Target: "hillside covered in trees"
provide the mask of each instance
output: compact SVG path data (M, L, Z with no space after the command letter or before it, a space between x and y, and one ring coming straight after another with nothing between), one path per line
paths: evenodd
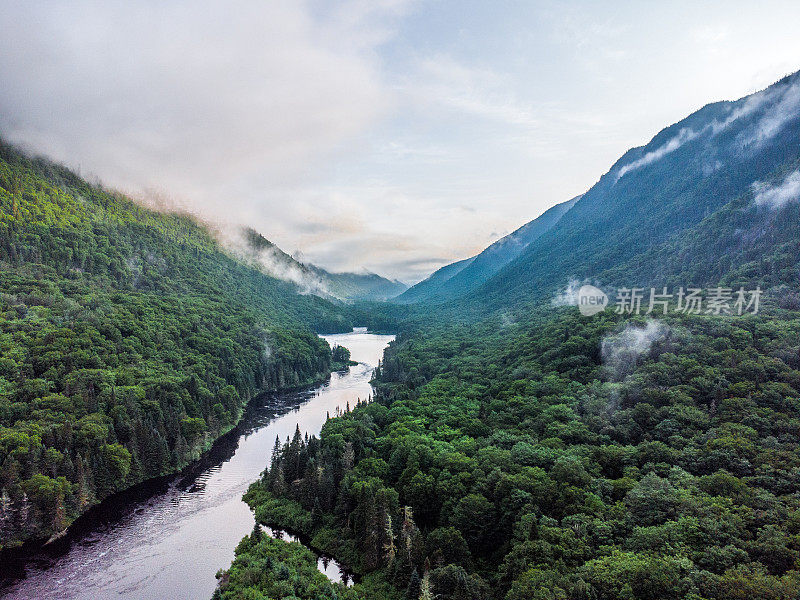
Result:
M0 144L0 548L14 546L24 541L45 539L63 530L82 512L108 495L151 477L172 473L194 459L220 435L236 425L248 400L262 390L300 387L325 377L331 368L331 349L313 331L347 331L354 325L344 308L311 295L299 295L295 286L267 276L228 255L205 228L187 216L151 212L119 194L102 189L47 161L28 158L6 144Z
M298 440L277 449L267 474L246 496L261 523L303 532L319 547L396 590L396 598L420 598L418 583L423 579L437 598L520 600L541 599L794 598L800 591L800 505L797 494L800 376L800 313L777 310L768 316L749 318L682 317L662 320L650 345L639 353L628 351L627 336L652 329L645 321L609 315L591 320L563 307L556 316L538 313L506 326L497 321L467 328L446 325L406 339L390 349L378 377L376 400L327 423L320 439ZM364 590L364 598L382 597Z
M331 272L312 264L300 262L285 252L251 228L240 229L241 239L238 244L240 257L260 269L279 278L293 282L303 291L328 299L350 303L362 301L382 301L395 296L406 290L407 286L401 282L388 279L374 273L365 272L361 273Z
M276 447L268 470L245 496L260 523L298 532L363 576L353 590L363 598L469 600L698 600L793 599L800 596L800 241L800 76L795 75L738 102L712 104L656 136L647 146L629 151L560 220L481 287L459 301L405 306L403 329L376 374L374 401L327 422L319 438L296 438ZM612 305L596 316L580 315L568 281L618 288L713 288L763 290L759 311L691 310L673 304L649 312L646 295L640 311ZM233 569L223 580L230 597L269 598L266 575ZM242 544L239 565L260 555L253 539ZM293 593L300 598L316 598L297 585Z

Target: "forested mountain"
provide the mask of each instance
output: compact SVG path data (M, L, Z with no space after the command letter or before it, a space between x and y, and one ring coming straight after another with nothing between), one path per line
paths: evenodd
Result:
M476 303L508 306L529 298L532 293L549 294L575 280L589 279L606 285L664 285L677 282L688 285L749 283L768 273L766 284L798 286L798 209L796 201L800 166L800 73L796 73L760 92L733 102L721 102L709 105L659 133L647 145L626 152L553 228L527 247L520 257L492 278L476 295Z
M314 265L308 265L311 270L319 275L326 284L330 294L337 298L347 301L385 301L402 293L409 287L404 283L397 280L391 280L377 274L368 272L361 273L339 272L331 272Z
M472 257L443 266L426 278L408 289L404 293L393 299L393 302L405 304L417 302L434 296L439 288L450 279L471 264L475 257Z
M348 331L354 324L344 308L312 295L299 295L297 286L269 277L236 259L223 250L208 231L187 216L155 213L116 193L91 185L67 170L43 160L30 159L6 144L0 144L0 548L59 533L86 509L108 495L143 480L180 469L238 421L248 400L260 390L301 386L325 377L331 366L331 350L313 331Z
M708 283L745 284L754 280L747 274L770 269L769 285L797 284L798 232L797 204L785 200L800 182L800 73L794 73L762 91L734 102L713 103L660 132L645 146L627 151L585 195L555 206L535 220L470 259L446 266L393 300L400 303L447 302L466 297L474 306L510 307L535 295L552 295L573 281L589 280L608 287L659 284L703 285ZM754 269L752 262L769 263Z
M792 600L800 597L800 115L800 76L794 75L749 98L709 105L627 154L551 228L477 290L456 301L410 309L376 376L374 401L326 423L319 439L299 436L275 448L269 469L245 496L260 523L296 530L364 576L349 593L365 599L518 600L745 600L753 598ZM589 317L553 298L573 279L609 286L760 287L766 292L758 314L670 311L648 315L608 310ZM220 597L255 597L275 586L275 570L258 569L275 551L255 535L243 541L233 569L223 577ZM315 597L295 584L297 597Z
M244 256L269 274L294 283L304 292L334 300L349 301L382 301L395 296L406 290L408 286L400 281L390 280L374 273L334 273L317 266L300 262L283 251L274 244L252 229L244 229L243 233L245 240Z
M430 277L398 297L393 301L402 303L423 301L442 302L463 296L482 285L501 269L515 259L533 242L554 226L575 203L579 196L551 208L537 218L495 242L475 257L449 265L440 269Z

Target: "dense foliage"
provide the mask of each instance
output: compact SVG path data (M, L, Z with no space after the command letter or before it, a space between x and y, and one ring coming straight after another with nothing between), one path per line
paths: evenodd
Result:
M390 349L379 374L375 401L327 423L319 440L296 438L276 449L270 470L246 495L261 523L294 528L361 572L380 572L409 598L420 598L418 584L424 577L432 594L444 599L623 598L795 598L800 591L800 501L797 496L800 377L800 315L779 310L759 317L685 317L665 319L657 326L611 316L584 318L565 308L555 316L539 314L505 325L493 320L471 327L444 326L408 336ZM648 343L633 351L626 337L632 334Z
M325 376L331 365L330 349L310 329L345 330L353 325L343 309L318 298L297 295L294 287L266 276L225 254L208 231L188 217L152 212L115 193L90 185L70 172L46 162L26 158L8 146L0 145L0 548L59 533L85 509L106 496L142 480L172 472L186 464L237 422L248 399L260 390L302 386Z
M235 551L236 557L230 569L219 574L220 581L213 600L266 600L276 598L306 598L310 600L357 600L360 596L343 585L333 583L317 569L317 557L300 543L288 543L273 539L262 533L257 525L252 534L241 541Z
M260 523L295 530L360 573L381 579L407 600L545 600L794 599L800 597L800 207L795 183L800 167L800 73L746 99L709 105L663 131L645 146L628 152L562 216L478 288L455 302L437 304L437 289L469 270L477 259L448 266L404 295L403 330L377 371L375 401L327 422L318 438L296 437L276 446L269 469L245 496ZM607 288L760 287L768 300L757 316L671 313L651 318L607 312L583 318L575 308L560 307L570 295L558 295L571 279ZM362 590L364 599L391 597L391 593Z

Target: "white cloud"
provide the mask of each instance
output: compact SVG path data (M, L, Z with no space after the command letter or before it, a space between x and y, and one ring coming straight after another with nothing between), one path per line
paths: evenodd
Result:
M787 86L783 89L779 99L772 108L771 106L757 124L756 130L751 139L753 143L760 144L775 136L790 120L800 118L800 81L791 85Z
M742 2L726 13L700 3L677 13L668 6L641 3L612 16L597 2L568 8L531 3L472 3L401 0L244 0L233 5L219 1L91 0L36 1L4 0L0 15L0 133L126 191L164 198L208 219L250 225L290 253L300 248L309 259L330 268L364 268L405 279L417 279L445 261L470 256L497 238L491 233L515 229L553 204L587 190L627 148L714 99L739 97L797 68L799 6L784 4L778 11ZM763 132L780 131L780 122L765 122Z
M749 96L745 99L737 103L731 110L727 117L721 122L716 119L710 125L713 134L716 134L728 127L732 123L743 117L745 117L751 114L773 99L775 94L774 90L763 90Z
M618 170L617 181L627 173L655 162L689 142L710 131L712 135L716 135L738 120L749 116L759 110L764 109L764 113L754 126L754 130L747 133L745 144L760 144L777 134L788 121L800 117L800 82L792 84L776 87L760 91L749 96L735 105L726 118L721 121L715 119L697 131L690 128L684 128L674 137L658 148L647 153L643 157L625 165ZM704 165L704 172L709 173Z
M59 3L5 2L0 18L0 130L4 136L69 165L96 173L107 183L137 194L154 189L179 199L191 198L191 207L207 218L250 223L268 213L273 221L284 222L291 214L291 190L312 180L336 151L381 119L392 105L392 93L383 83L373 49L390 35L391 23L404 4L400 1L338 3L334 14L321 21L304 3L286 0L240 2L234 6L213 0L138 3L79 0Z
M622 330L614 334L604 337L601 343L601 353L604 366L608 369L614 379L621 379L631 372L640 358L649 354L653 344L667 337L670 331L669 327L656 320L648 320L644 328L628 322Z
M273 245L266 246L256 249L249 238L249 233L241 227L236 226L216 227L215 232L217 239L242 260L272 276L295 284L300 294L313 294L321 296L330 296L331 294L325 282L322 278L290 258L279 249Z
M754 194L754 203L759 206L764 206L775 209L781 208L790 202L800 200L800 170L796 170L785 177L783 181L777 185L773 186L762 182L755 182L752 187Z
M689 128L683 128L677 135L655 150L646 153L643 157L625 165L619 169L617 176L617 180L629 172L653 163L659 160L664 156L676 150L686 143L696 138L700 134Z
M709 125L713 134L717 134L739 119L749 116L759 110L764 109L764 113L754 125L754 130L746 132L744 136L744 145L761 144L777 134L788 121L800 115L800 82L796 81L794 83L786 84L759 91L738 102L731 110L729 115L722 121L715 120Z
M520 100L513 92L513 82L509 82L502 74L489 69L466 65L447 55L440 54L420 61L412 76L406 80L401 89L413 100L422 105L437 104L478 117L513 126L521 126L527 128L535 128L541 124L541 120L533 108Z
M581 284L577 279L570 279L566 288L562 290L551 299L551 306L557 307L558 306L578 306L579 302L578 292Z
M478 214L467 206L451 206L431 192L416 196L385 182L375 181L347 187L317 191L303 197L297 221L292 228L292 236L309 250L304 254L307 260L335 271L367 270L400 278L408 282L418 282L437 268L462 257L476 254L498 238L508 222L488 206ZM332 200L330 210L324 214L312 215L316 208L326 202L325 198ZM304 230L299 220L311 227ZM447 235L445 228L458 234ZM420 206L425 206L425 210L416 210Z

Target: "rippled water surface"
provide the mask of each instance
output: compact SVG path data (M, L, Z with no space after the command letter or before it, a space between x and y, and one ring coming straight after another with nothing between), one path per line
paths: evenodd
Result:
M229 567L235 546L253 527L253 515L240 497L266 467L277 435L283 440L299 425L302 432L318 434L328 414L371 395L370 376L392 336L358 333L323 336L331 343L350 348L352 359L360 363L346 372L334 373L326 384L306 392L265 395L254 401L238 429L217 444L210 454L186 473L155 484L145 485L99 506L66 538L36 555L1 567L4 572L24 577L0 588L0 597L34 599L209 599L215 590L217 569ZM334 580L347 579L336 562L320 556L319 568Z

